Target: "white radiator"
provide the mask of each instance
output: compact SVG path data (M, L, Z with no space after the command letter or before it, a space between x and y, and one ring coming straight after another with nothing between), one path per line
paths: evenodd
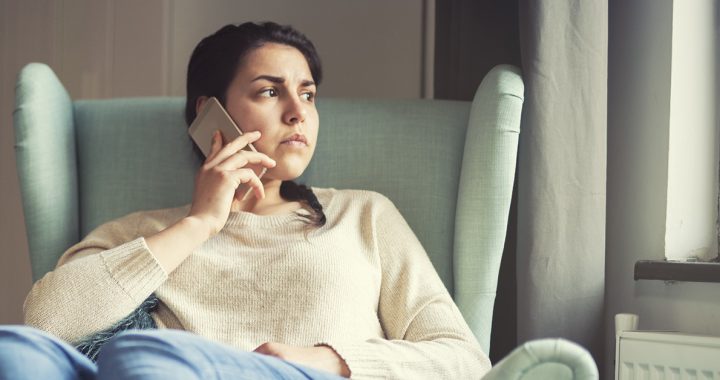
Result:
M720 380L720 337L715 337L692 335L668 332L632 331L622 331L617 336L616 344L615 379L623 380Z

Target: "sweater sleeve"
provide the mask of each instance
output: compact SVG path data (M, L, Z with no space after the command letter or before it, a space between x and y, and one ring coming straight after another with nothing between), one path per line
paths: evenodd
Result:
M372 339L362 342L322 342L334 349L346 362L354 379L479 379L490 370L491 364L445 287L421 244L397 209L389 199L381 196L379 213L373 224L382 270L382 280L378 310L378 316L387 339Z
M94 230L84 239L64 252L54 270L49 272L34 284L26 299L23 307L25 323L51 333L71 343L75 343L84 337L109 327L132 312L167 279L167 275L148 248L144 238L138 235L138 226L141 221L140 213L135 213L105 224Z

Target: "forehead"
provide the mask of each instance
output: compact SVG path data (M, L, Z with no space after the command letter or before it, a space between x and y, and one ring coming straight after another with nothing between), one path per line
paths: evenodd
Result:
M268 75L280 76L294 80L299 80L312 79L309 67L303 54L296 48L286 45L274 43L267 43L262 46L253 50L244 58L242 63L238 69L237 76L250 77L254 77L265 74Z

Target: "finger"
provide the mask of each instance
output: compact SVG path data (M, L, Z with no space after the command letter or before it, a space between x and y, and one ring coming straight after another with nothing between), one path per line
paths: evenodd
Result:
M276 166L276 162L265 154L258 152L254 152L241 150L217 165L217 168L223 170L236 170L244 167L249 164L258 164L266 167L271 168Z
M258 199L263 199L265 195L264 187L260 179L252 169L240 169L233 171L238 174L236 175L240 183L236 189L235 196L236 199L241 200L247 190L247 186L251 187L255 193L255 194ZM246 186L242 186L242 184L246 184Z
M269 352L268 346L269 344L267 342L260 345L253 350L253 352L261 353L264 354L268 354Z
M222 135L220 131L216 130L213 134L211 138L211 149L205 161L208 162L219 152L222 147Z
M261 136L260 132L254 131L242 135L238 137L234 140L227 144L220 150L216 156L212 158L208 164L212 167L218 164L237 152L241 150L249 144L253 142L258 140Z

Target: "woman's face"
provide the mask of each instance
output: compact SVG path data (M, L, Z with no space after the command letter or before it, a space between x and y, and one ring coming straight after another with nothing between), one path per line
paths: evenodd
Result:
M256 49L246 55L226 93L226 107L227 111L243 132L261 131L261 138L253 143L256 149L274 159L277 163L276 167L269 169L264 178L282 180L292 180L300 176L307 167L313 155L318 134L319 120L315 104L316 87L306 60L302 53L294 47L273 43L267 43L261 47ZM296 141L288 143L286 141L296 134L304 137L306 143Z

